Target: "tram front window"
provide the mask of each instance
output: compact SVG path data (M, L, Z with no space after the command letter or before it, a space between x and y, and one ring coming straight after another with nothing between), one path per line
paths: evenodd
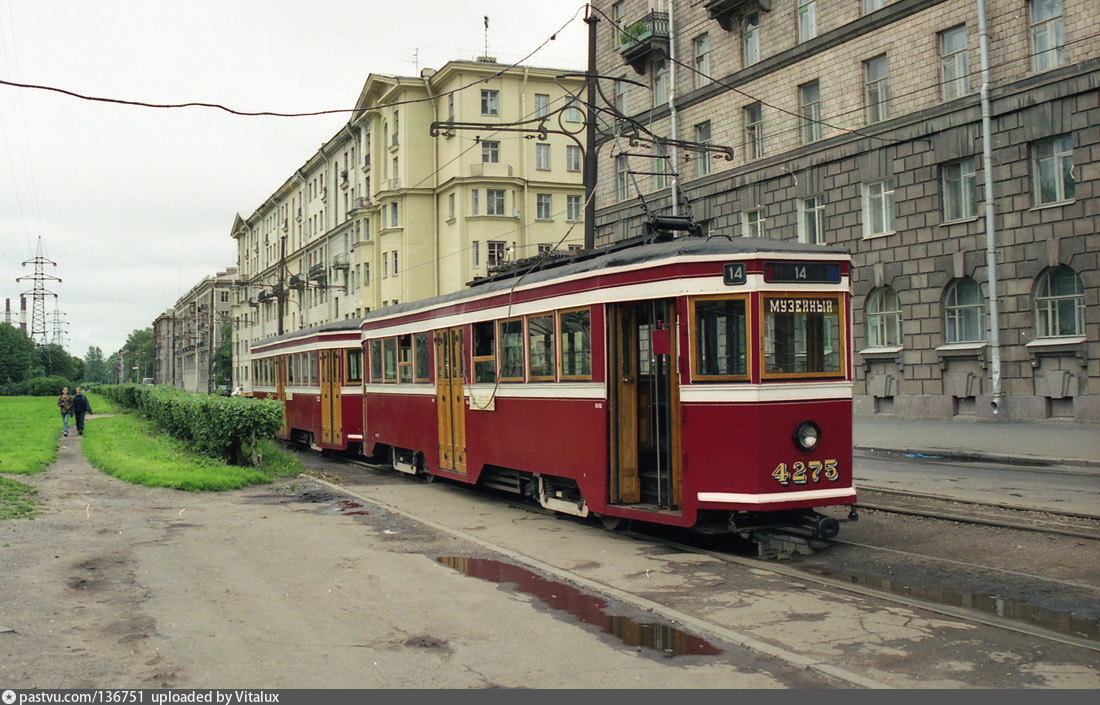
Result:
M769 376L797 375L802 376L835 376L844 374L843 365L841 330L841 298L834 296L792 296L765 296L763 300L764 316L764 375Z

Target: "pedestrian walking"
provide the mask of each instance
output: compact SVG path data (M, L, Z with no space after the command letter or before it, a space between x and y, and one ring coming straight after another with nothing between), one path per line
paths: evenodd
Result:
M74 402L72 397L69 393L68 388L64 387L60 396L57 402L63 421L63 433L67 437L69 426L69 418L73 413Z
M78 435L83 435L84 427L85 414L89 413L93 413L88 400L84 395L81 387L76 387L76 394L72 397L73 403L73 411L75 415Z

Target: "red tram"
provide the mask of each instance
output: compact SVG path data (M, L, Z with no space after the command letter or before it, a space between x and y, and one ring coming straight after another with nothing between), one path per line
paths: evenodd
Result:
M284 402L284 427L275 435L285 440L308 444L315 449L349 450L361 447L362 437L363 356L359 328L362 318L283 335L252 347L253 395L258 398L276 398Z
M515 492L556 511L580 516L597 515L609 526L626 519L715 531L752 532L777 527L806 526L817 537L835 536L838 523L813 508L856 503L852 474L852 389L849 282L850 257L841 249L747 238L733 240L686 237L585 255L544 269L483 280L458 293L374 311L360 322L366 373L362 389L362 419L350 403L343 404L341 440L321 447L340 447L362 431L362 452L410 473L424 473ZM333 347L347 360L350 339L344 331L330 339L325 332L259 347L256 355ZM297 422L297 402L306 390L287 387L288 424L295 429L325 429L325 404L300 407L321 417Z

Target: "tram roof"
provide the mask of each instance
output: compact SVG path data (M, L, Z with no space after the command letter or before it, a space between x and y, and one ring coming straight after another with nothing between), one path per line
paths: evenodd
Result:
M798 255L849 256L848 248L832 245L816 245L787 240L722 236L718 237L682 237L640 244L636 241L626 241L601 249L581 252L575 255L551 261L547 264L533 263L530 268L517 267L513 272L499 274L470 282L465 289L436 297L407 302L372 311L360 320L365 321L388 317L495 292L507 291L514 286L519 277L525 286L612 268L653 263L680 257L707 256L736 258Z

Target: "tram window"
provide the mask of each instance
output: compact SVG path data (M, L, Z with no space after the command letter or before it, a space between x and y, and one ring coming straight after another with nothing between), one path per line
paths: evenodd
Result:
M527 317L527 332L530 379L553 380L555 373L555 342L554 317L549 315Z
M384 380L388 382L396 381L397 377L397 342L396 338L391 337L385 339L383 344L384 350Z
M415 334L415 364L414 377L416 382L425 382L429 381L430 369L430 357L429 348L431 337L429 332L424 332Z
M346 364L345 381L348 383L360 383L363 379L363 368L362 363L363 357L363 353L361 349L348 349L346 352Z
M747 342L746 301L743 297L730 299L702 300L693 301L694 343L694 376L699 377L746 378L748 374L747 361Z
M764 319L763 334L764 375L834 376L843 374L841 326L841 304L839 296L763 296Z
M586 379L591 377L591 353L590 314L589 310L564 311L560 315L561 357L562 378L579 379Z
M499 322L500 335L501 357L500 375L502 381L523 381L524 368L523 324L521 318Z
M474 349L473 351L474 383L491 383L496 381L495 336L495 327L493 321L488 321L473 324Z
M305 353L307 360L307 364L309 371L309 384L312 386L319 386L319 374L318 370L319 366L319 354L315 352Z
M370 354L370 380L373 382L379 382L383 381L383 366L382 343L382 339L375 339L370 341L369 356Z
M295 354L287 356L287 384L298 384L301 379L301 361L300 354Z
M413 380L413 339L411 334L405 334L397 337L398 349L398 381L402 383L411 383Z

